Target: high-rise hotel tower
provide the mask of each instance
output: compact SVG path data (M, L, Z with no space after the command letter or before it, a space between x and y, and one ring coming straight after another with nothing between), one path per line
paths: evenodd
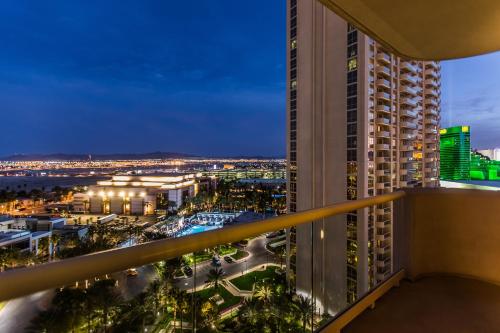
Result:
M291 213L347 200L352 200L387 193L402 187L432 187L439 185L440 64L433 62L414 61L393 56L382 46L347 23L316 0L287 0L287 83L288 208ZM302 293L313 295L317 305L326 311L335 312L350 303L391 274L392 268L392 204L383 204L288 230L288 275L291 287Z

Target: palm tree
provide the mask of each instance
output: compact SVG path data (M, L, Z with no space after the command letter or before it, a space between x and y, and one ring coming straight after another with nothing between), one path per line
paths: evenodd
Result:
M79 327L81 322L83 318L82 314L84 309L85 299L86 296L84 291L80 289L74 289L64 288L56 293L52 301L52 305L59 313L63 314L65 319L70 327L72 332L74 332L76 327Z
M255 289L254 294L253 296L257 299L267 304L270 302L273 296L274 292L272 287L269 283L265 282L258 285Z
M45 237L44 237L39 240L39 245L40 251L36 254L43 257L45 254L49 252L50 241L49 238Z
M158 280L154 280L154 281L150 283L146 291L146 301L151 304L152 304L153 310L155 314L157 313L160 307L161 303L162 286L160 281Z
M118 291L115 287L116 281L112 279L107 279L98 281L88 290L88 295L92 298L92 302L96 307L102 314L101 320L104 324L104 333L107 329L109 315L112 310L119 305L122 300L120 295Z
M17 253L13 249L7 248L0 248L0 271L2 272L4 271L6 267L11 266L16 259L17 257Z
M121 304L117 322L113 327L113 332L144 332L144 328L147 322L154 322L155 318L152 307L155 306L148 301L148 293L144 292L139 294L129 301Z
M207 284L207 288L213 287L216 291L219 288L220 284L226 285L228 283L223 279L224 273L224 271L220 268L213 268L212 270L211 268L207 276L208 280Z
M277 247L274 254L275 256L276 261L280 264L280 268L284 267L283 266L283 262L286 256L285 246L280 246L278 247Z
M298 295L296 300L294 303L294 307L302 322L302 329L305 333L307 324L309 324L312 318L313 306L313 304L310 298L302 295Z
M20 262L28 266L34 265L40 262L40 261L36 254L32 252L28 251L24 251L26 252L19 252L16 259Z
M189 299L186 291L180 291L178 294L178 298L177 303L180 315L180 326L182 331L183 321L183 314L186 313L189 308L189 303L188 301Z
M200 314L202 325L202 326L207 327L211 326L217 320L219 312L218 306L217 305L214 301L208 300L202 304L200 310Z
M52 257L55 258L57 254L57 249L59 244L61 240L61 238L59 234L55 234L53 233L50 238L50 240L52 247Z
M40 333L62 333L68 331L67 323L61 315L56 309L51 309L44 311L40 312L36 317L31 320L31 323L26 329L27 332Z
M177 287L173 287L172 289L171 287L168 293L168 301L173 309L173 319L174 325L173 330L175 333L176 329L176 326L177 314L179 307L179 299L180 291Z
M254 327L256 326L260 319L260 315L261 311L258 303L256 299L252 297L244 300L243 304L239 312L241 321L247 326Z
M283 288L276 288L274 296L272 300L272 305L270 306L271 314L274 318L276 322L276 327L278 332L291 330L290 323L294 322L295 317L291 308L291 295L283 293L277 291Z

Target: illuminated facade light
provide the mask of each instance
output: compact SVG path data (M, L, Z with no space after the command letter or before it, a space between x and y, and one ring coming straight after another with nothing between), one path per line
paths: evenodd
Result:
M114 196L114 192L112 191L110 191L107 193L109 197L113 197Z
M115 181L120 181L127 182L131 180L131 177L127 176L113 176L112 180Z

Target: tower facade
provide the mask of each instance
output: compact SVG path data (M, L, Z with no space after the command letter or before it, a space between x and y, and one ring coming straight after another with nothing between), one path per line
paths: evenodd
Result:
M440 65L435 62L421 62L398 58L315 0L288 0L288 48L287 101L288 209L293 212L319 207L347 200L353 200L391 192L397 188L439 186ZM388 277L392 271L392 204L383 204L288 230L289 272L290 285L298 292L312 295L318 307L332 313L353 302L373 286Z
M470 135L470 126L456 126L454 127L440 129L441 170L441 179L446 180L470 180L471 160Z

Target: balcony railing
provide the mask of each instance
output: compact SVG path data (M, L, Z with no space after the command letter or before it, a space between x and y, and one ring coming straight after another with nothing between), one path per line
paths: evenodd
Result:
M344 202L306 211L239 225L228 226L221 229L183 237L155 241L127 248L116 249L25 268L14 269L0 273L0 300L6 300L53 288L64 286L89 278L165 260L219 245L231 243L270 232L291 228L315 227L311 221L320 221L322 239L325 226L340 223L328 218L370 207L387 207L393 214L392 226L389 218L385 219L385 215L377 215L377 225L381 224L375 235L378 245L374 250L374 255L385 259L374 262L376 269L375 275L381 282L359 294L355 302L336 314L321 326L320 315L312 305L310 319L306 324L308 332L317 329L327 332L336 332L345 327L358 327L365 316L357 318L362 312L371 307L382 297L393 297L384 294L406 277L414 281L419 278L441 274L475 278L493 285L500 283L500 266L496 264L500 256L500 228L497 217L500 216L500 193L471 190L429 189L408 189L374 197ZM390 317L377 322L391 322ZM388 205L393 201L393 209ZM374 331L379 331L375 326Z

